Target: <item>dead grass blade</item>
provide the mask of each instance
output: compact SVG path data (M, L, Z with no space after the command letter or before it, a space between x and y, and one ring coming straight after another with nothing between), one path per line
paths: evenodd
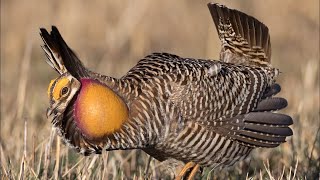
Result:
M50 139L49 137L49 142L46 144L45 151L44 168L43 175L43 179L48 179L49 168L50 164L51 156L51 151L54 138L56 134L56 132L54 128L51 129Z
M82 157L77 163L66 172L62 175L62 179L63 178L67 175L81 163L79 162L82 162L85 158L86 157Z
M30 37L34 37L29 35L26 41L26 44L24 53L21 64L21 68L17 92L17 114L16 119L18 119L18 120L22 118L22 116L24 108L26 94L26 90L28 79L29 72L30 68L30 63L32 50L33 44L33 39Z
M56 160L54 172L54 176L55 180L57 180L59 177L60 161L60 141L61 141L60 137L57 137L56 140Z

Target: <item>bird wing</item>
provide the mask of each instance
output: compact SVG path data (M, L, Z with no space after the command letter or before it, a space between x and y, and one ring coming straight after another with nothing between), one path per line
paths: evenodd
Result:
M222 44L222 48L220 54L220 60L225 62L229 62L239 64L266 66L270 65L271 52L271 48L270 37L268 27L253 17L246 14L233 9L229 9L222 5L211 3L209 3L208 6L218 33L220 39Z

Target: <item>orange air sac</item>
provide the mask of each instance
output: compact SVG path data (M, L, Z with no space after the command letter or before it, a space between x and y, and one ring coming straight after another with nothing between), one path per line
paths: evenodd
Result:
M95 80L89 79L81 79L81 88L76 100L74 113L77 126L85 136L91 139L99 139L116 131L120 129L123 123L127 120L128 116L128 110L126 105L120 97L114 92L109 88L101 83Z

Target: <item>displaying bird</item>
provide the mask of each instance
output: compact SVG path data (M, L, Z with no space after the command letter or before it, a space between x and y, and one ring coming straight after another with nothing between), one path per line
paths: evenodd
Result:
M252 149L260 147L273 148L285 142L287 136L292 136L292 131L289 126L293 123L290 116L273 112L287 107L287 101L280 97L274 97L281 89L279 84L274 82L280 71L270 65L271 57L271 50L270 37L267 27L256 19L241 12L217 4L209 3L208 6L222 44L222 48L219 60L184 58L168 53L154 53L142 59L120 79L98 74L87 69L64 41L57 28L53 26L50 34L43 27L40 34L44 42L43 49L47 57L47 63L61 75L57 78L51 81L48 90L50 105L47 112L47 116L66 143L84 155L88 155L94 153L99 154L104 150L110 151L115 150L141 149L153 157L161 161L171 158L183 161L186 165L176 179L181 179L186 173L191 171L189 178L193 178L200 167L209 167L213 168L230 166L248 156Z

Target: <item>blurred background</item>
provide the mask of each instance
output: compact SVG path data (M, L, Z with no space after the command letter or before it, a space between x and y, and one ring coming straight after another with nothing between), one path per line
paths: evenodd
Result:
M147 178L154 179L159 177L172 178L175 170L172 163L162 163L152 160L149 172L145 177L143 173L146 167L148 156L139 151L121 151L105 153L101 156L81 157L61 143L51 132L51 124L46 118L45 113L48 106L47 88L50 81L59 75L45 63L45 55L40 47L42 41L39 35L39 27L51 28L55 24L66 41L88 68L97 72L115 77L121 77L143 57L153 52L168 52L184 57L219 59L220 43L206 4L210 1L173 1L169 0L157 1L140 0L136 1L124 0L120 1L102 0L91 1L61 0L52 1L44 0L1 0L1 127L0 138L1 176L35 178L55 178L62 177L66 179L81 178L87 179L96 178ZM294 134L286 143L275 149L259 149L252 152L251 160L247 160L221 172L215 170L207 172L209 178L223 178L242 179L247 177L266 178L292 177L307 178L319 177L320 148L319 91L319 0L300 1L284 0L280 1L274 0L263 1L246 0L242 1L214 1L254 16L269 27L272 45L272 64L283 72L278 79L283 91L278 95L285 97L290 105L283 111L294 118L293 130Z

